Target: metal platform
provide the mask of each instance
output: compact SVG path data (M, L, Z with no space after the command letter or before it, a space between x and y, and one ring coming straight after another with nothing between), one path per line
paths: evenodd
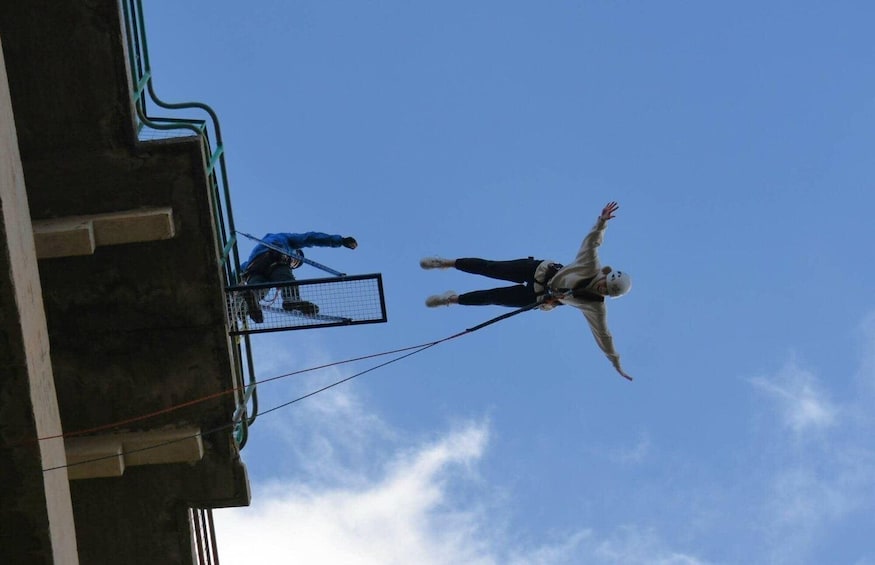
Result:
M387 322L387 317L381 274L360 275L291 281L280 283L268 283L227 287L226 292L226 309L229 321L230 335L235 335Z

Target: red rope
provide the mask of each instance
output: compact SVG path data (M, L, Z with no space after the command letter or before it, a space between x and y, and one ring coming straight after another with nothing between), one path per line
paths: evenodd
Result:
M137 416L94 427L48 436L41 437L12 445L8 447L17 447L31 443L56 439L80 436L123 426L152 418L243 390L247 387L259 385L301 374L331 367L421 348L427 348L460 336L467 332L466 331L435 341L388 351L343 360L303 369L253 382L243 387L235 387Z
M299 370L251 383L245 386L254 386L271 382L299 374L344 364L417 349L424 350L439 344L473 332L497 322L535 308L540 303L535 303L491 319L478 325L439 340L402 348L325 364L318 366ZM38 438L21 442L7 446L14 448L33 443L55 439L73 437L106 430L149 419L187 407L242 390L247 387L234 387L228 389L145 414L95 427ZM315 392L320 392L354 377L350 377ZM356 375L363 374L390 363L385 363ZM409 356L405 355L399 359Z

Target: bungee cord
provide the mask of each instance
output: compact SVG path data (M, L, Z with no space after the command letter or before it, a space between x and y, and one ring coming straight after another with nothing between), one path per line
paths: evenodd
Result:
M260 413L262 415L274 412L321 393L358 377L414 355L443 343L473 332L523 312L534 309L540 303L534 303L529 305L493 318L482 323L438 340L401 348L324 364L279 375L251 383L247 386L264 384L297 375L331 367L393 354L404 353L399 356L361 371L289 401L278 405ZM111 423L86 429L43 437L30 441L17 444L12 447L54 439L74 437L119 427L132 423L145 420L241 390L248 387L235 387L145 414ZM171 444L233 428L238 422L232 421L207 431L149 446L123 452L122 455L157 449ZM47 472L86 464L120 456L114 454L42 469Z
M261 416L274 412L311 397L358 377L414 355L469 332L467 330L439 340L396 350L391 353L408 352L404 354L334 382L330 384L264 411L260 412ZM44 468L42 472L46 472L88 464L129 454L151 450L195 438L206 436L235 427L237 423L232 421L209 430L144 447L104 456L100 456L74 463L69 463L52 467ZM266 382L316 369L312 368L302 371L298 371L270 378L260 382ZM372 358L390 353L380 353L363 357L358 359ZM322 368L340 364L340 362L323 365Z
M403 352L419 348L431 347L439 343L457 337L460 333L449 338L407 347L351 358L293 371L256 381L243 386L234 387L173 405L141 415L89 428L42 437L17 444L10 445L9 447L16 447L26 443L46 441L54 439L75 437L111 429L146 420L184 408L188 407L243 390L249 387L265 384L301 374L331 367Z

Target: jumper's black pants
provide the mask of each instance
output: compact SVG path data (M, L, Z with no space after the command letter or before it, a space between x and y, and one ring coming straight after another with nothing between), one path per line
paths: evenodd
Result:
M455 268L462 271L487 277L519 283L515 285L465 293L460 295L458 301L459 305L496 305L512 307L521 307L533 304L538 298L533 288L535 271L542 260L529 258L506 261L493 261L476 258L463 258L455 260Z

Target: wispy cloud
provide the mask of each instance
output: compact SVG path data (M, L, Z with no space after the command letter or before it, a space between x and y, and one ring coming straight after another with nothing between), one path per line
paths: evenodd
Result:
M646 511L640 522L632 515L623 528L605 523L579 523L564 531L541 532L534 540L517 508L512 489L505 490L481 475L481 466L489 451L492 424L486 419L465 421L417 438L384 422L359 387L344 385L258 421L254 443L270 438L274 459L253 484L254 504L249 508L222 510L216 514L223 563L284 562L363 564L410 563L433 565L464 563L491 565L633 564L699 565L707 562L700 554L753 563L812 563L838 532L872 523L868 517L875 509L875 450L871 441L873 382L875 351L875 320L874 316L862 326L865 343L858 379L832 377L827 381L792 357L776 373L747 380L761 396L762 416L776 418L778 424L756 429L739 460L746 478L690 474L684 482L660 472L668 463L657 437L646 431L624 447L608 446L602 454L615 466L641 472L641 481L629 485L629 497L662 500L675 513L662 522ZM344 366L299 376L261 391L263 409L349 376ZM278 348L275 360L262 363L267 375L326 362L330 357L316 340L307 346L307 358L292 358ZM703 497L716 505L702 514L690 504L672 506L670 500L693 500L728 487L732 495ZM672 529L687 523L703 525L680 534ZM868 554L853 557L864 564Z
M427 438L412 438L386 424L352 386L342 386L257 421L252 450L269 440L274 454L268 479L253 481L253 507L221 510L215 513L222 564L301 562L311 564L470 564L555 565L584 563L656 563L686 565L703 563L665 547L654 532L631 528L600 535L587 528L549 534L549 539L524 542L529 536L510 527L514 520L512 495L481 477L479 467L489 447L491 423L487 419L462 421ZM334 368L302 376L262 389L261 404L264 409L345 377L344 369ZM326 362L329 356L317 341L306 348L307 359L293 358L280 348L262 364L266 376ZM650 450L650 440L644 436L639 443L615 454L625 462L641 462Z
M639 464L643 463L651 452L653 446L649 436L646 432L643 432L636 443L629 447L620 447L612 448L607 451L607 456L612 462L623 464Z
M875 460L872 453L842 446L832 456L835 460L826 464L816 455L810 455L807 461L798 461L779 471L769 483L769 494L762 509L762 526L769 563L811 563L812 553L818 545L842 528L842 523L859 512L863 517L873 510L872 492L875 487Z
M799 433L828 428L836 422L837 410L829 398L827 391L823 389L814 374L798 366L795 360L791 358L777 374L769 377L758 377L749 380L755 387L769 396L778 403L783 424L794 432Z
M274 562L369 564L414 563L427 565L456 563L489 564L503 562L492 553L489 515L475 504L453 500L451 486L472 476L473 466L483 453L488 441L488 429L485 423L470 423L431 443L423 444L407 452L399 452L382 475L374 480L323 488L291 481L258 486L255 495L270 502L260 503L258 509L236 509L222 512L217 520L223 563Z
M476 565L509 565L614 564L701 565L705 561L668 549L654 531L627 527L602 538L589 529L556 535L552 541L525 546L508 529L496 496L478 478L477 466L488 445L489 431L487 422L468 422L436 440L398 451L380 476L327 486L288 479L254 486L257 507L230 509L216 512L222 562L227 564L292 562L353 565L388 564L454 565L462 563ZM474 481L476 489L464 488Z
M764 445L763 460L769 463L764 477L766 488L756 513L758 527L761 531L768 563L794 563L809 562L819 544L830 538L832 532L840 531L856 515L866 515L875 509L875 450L871 438L872 422L871 407L874 389L865 380L855 393L848 393L846 402L835 402L814 373L799 366L795 359L790 359L778 373L770 377L751 379L751 383L775 402L784 426L762 439ZM863 328L863 335L868 338L861 359L860 374L867 374L875 357L875 316ZM845 384L853 387L853 379L847 377ZM805 441L813 437L818 441Z
M291 466L298 477L327 484L360 480L387 456L386 446L397 442L396 432L374 413L366 408L366 399L355 393L353 383L346 383L258 418L253 429L248 450L263 450L262 444L268 443L273 454L270 475L286 475ZM259 404L262 413L342 380L350 375L343 366L335 366L301 374L259 386ZM269 353L259 367L259 379L329 364L333 358L319 339L307 336L307 341L300 349L305 355L293 355L290 351L279 346L278 340L266 341Z
M563 532L550 532L533 541L523 530L525 517L514 516L513 492L503 491L481 475L480 467L489 450L491 423L487 420L469 420L444 430L433 430L429 438L411 437L384 422L355 386L342 386L258 422L271 431L275 456L269 481L262 478L253 483L253 507L223 510L216 513L222 563L283 562L366 564L375 563L556 565L578 563L599 565L608 563L690 565L707 563L693 551L677 550L678 536L657 522L636 523L634 515L621 529L600 523L580 523ZM708 522L714 531L687 533L684 544L706 540L711 555L728 555L759 563L810 563L822 540L875 509L875 454L871 441L870 394L846 395L841 403L832 379L828 389L813 371L790 359L775 375L758 377L749 381L768 401L766 414L776 414L782 424L758 431L751 438L751 457L746 462L750 480L737 487L732 497L717 498L719 519ZM296 378L262 395L262 407L267 407L345 376L341 369ZM658 466L665 458L656 440L644 432L635 443L609 453L614 464ZM670 499L708 491L714 484L656 480L631 486L630 497L668 488ZM306 358L276 362L283 369L326 361L315 343ZM735 547L720 530L726 526L750 546ZM688 518L679 507L680 516L670 517L667 523L678 525ZM847 416L851 411L862 415L856 419ZM267 432L260 428L256 442Z

